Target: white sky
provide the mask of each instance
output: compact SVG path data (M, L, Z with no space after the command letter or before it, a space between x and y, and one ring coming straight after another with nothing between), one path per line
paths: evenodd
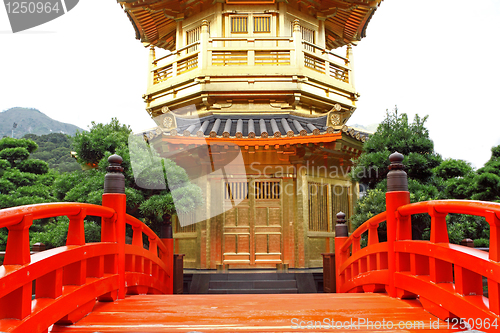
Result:
M434 141L436 151L444 156L467 160L479 168L489 159L491 146L500 144L500 107L497 99L500 93L500 0L422 0L418 1L398 0L385 0L369 23L367 35L354 50L356 87L361 94L357 109L349 123L367 125L382 121L387 109L392 110L396 104L400 112L406 112L412 120L415 113L422 116L429 115L427 126ZM137 132L152 127L154 123L147 114L141 96L145 92L148 50L137 40L131 24L115 0L81 0L75 8L60 18L24 32L12 34L5 9L0 6L0 111L16 106L36 108L54 119L87 128L91 121L107 123L114 116Z

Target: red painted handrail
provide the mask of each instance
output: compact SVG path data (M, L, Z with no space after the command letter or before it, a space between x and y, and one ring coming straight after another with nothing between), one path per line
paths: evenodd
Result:
M378 243L378 225L386 220L387 212L383 212L374 216L365 222L354 231L347 239L344 244L341 248L341 251L344 252L348 250L349 246L353 245L353 252L360 248L360 241L361 237L364 232L368 231L368 243L369 245Z
M392 212L387 211L372 218L362 225L347 238L338 238L342 243L339 247L341 253L338 257L337 273L338 285L337 292L390 292L392 286L398 298L418 298L423 306L429 311L442 319L461 318L470 323L475 320L472 328L484 331L497 331L497 326L484 327L484 322L500 324L500 256L499 249L500 203L459 200L436 200L403 205L395 208ZM449 243L446 216L450 213L484 216L490 227L490 250L489 254L479 250ZM386 219L389 224L388 214L394 214L395 218L395 239L391 242L379 243L375 236L369 236L368 246L360 250L360 236L367 230L374 235L379 223ZM430 241L414 241L411 237L411 215L426 213L431 216L431 230ZM483 276L488 280L488 297L483 296ZM386 200L392 200L399 195L407 195L407 192L393 192ZM388 257L391 250L394 254L393 271Z
M120 245L117 224L121 212L109 207L78 203L50 203L17 207L0 210L0 227L7 227L9 232L4 263L0 268L0 331L19 332L43 332L54 323L74 323L92 310L96 301L112 301L116 299L120 288L126 287L127 294L152 293L172 293L170 258L172 250L167 247L150 228L134 217L125 214L123 220L133 227L133 244L124 246L124 272L120 273ZM66 246L49 250L30 256L29 228L34 220L56 216L66 216L70 218ZM102 218L100 243L85 243L84 220L85 216L97 216ZM143 233L149 238L149 250L143 247ZM32 283L36 285L35 297L32 301ZM107 194L107 202L113 202L113 194Z
M149 242L153 242L157 245L152 245L158 247L161 254L165 254L165 255L169 253L169 251L165 245L151 229L141 221L136 218L132 216L127 214L126 217L126 223L132 226L134 231L132 245L142 246L142 233L148 236Z
M78 215L83 208L87 211L87 215L94 216L100 216L106 218L111 218L115 212L113 209L106 207L83 203L68 203L46 203L15 207L3 209L0 212L0 228L12 226L21 222L25 215L31 215L33 220L59 216L67 216Z

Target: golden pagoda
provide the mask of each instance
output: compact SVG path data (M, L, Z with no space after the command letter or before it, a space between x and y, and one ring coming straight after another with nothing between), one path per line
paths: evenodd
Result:
M206 206L182 219L198 223L174 222L175 252L184 254L184 268L214 269L221 266L232 268L267 268L285 264L292 268L322 267L321 253L333 251L335 216L341 210L349 217L358 194L357 184L351 182L348 174L352 165L351 159L359 157L368 134L344 125L355 110L358 96L354 84L352 47L365 35L367 24L382 0L257 0L176 1L172 0L118 0L134 26L137 39L150 48L148 86L143 97L149 114L159 126L146 132L147 140L158 148L158 153L194 170L205 170L205 179L197 182L205 194ZM230 170L230 176L212 175L200 153L182 154L209 144L209 158L231 161L235 151L239 154L239 170ZM345 46L347 51L343 56L331 51Z

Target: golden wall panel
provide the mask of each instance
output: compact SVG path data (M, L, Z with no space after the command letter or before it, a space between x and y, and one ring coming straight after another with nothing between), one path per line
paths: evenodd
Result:
M237 252L240 253L250 253L250 236L249 234L243 235L239 234L238 236L237 234Z
M255 209L256 213L255 224L257 226L267 226L267 207L256 207Z
M235 234L225 234L224 239L224 253L236 253L236 247L237 239L236 241L237 235Z
M232 208L234 209L229 210L224 213L225 221L225 223L224 223L226 227L229 226L236 226L236 208Z
M281 253L281 234L269 234L268 237L269 249L269 253Z
M281 225L281 207L269 207L269 225Z
M177 253L185 254L184 258L184 268L198 268L197 258L197 254L199 251L199 246L196 238L187 238L183 239L174 239L177 244L176 248L178 249Z
M255 240L255 252L258 253L268 253L268 239L267 234L257 234L254 236Z
M321 253L325 253L326 247L326 243L327 239L325 238L313 238L309 237L307 241L308 245L308 267L322 267L322 258Z
M239 207L237 208L238 212L238 226L249 226L249 208L245 207Z

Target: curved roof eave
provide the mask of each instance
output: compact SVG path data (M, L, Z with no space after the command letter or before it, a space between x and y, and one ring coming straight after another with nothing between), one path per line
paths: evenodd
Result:
M186 6L193 6L192 2L165 0L141 0L137 1L127 0L118 0L130 17L138 38L144 43L153 44L158 47L170 50L175 50L175 39L176 21L185 17L186 13ZM316 17L324 17L326 33L327 48L332 49L356 42L365 37L368 23L382 0L323 0L310 3L316 7ZM195 3L203 0L194 0Z

